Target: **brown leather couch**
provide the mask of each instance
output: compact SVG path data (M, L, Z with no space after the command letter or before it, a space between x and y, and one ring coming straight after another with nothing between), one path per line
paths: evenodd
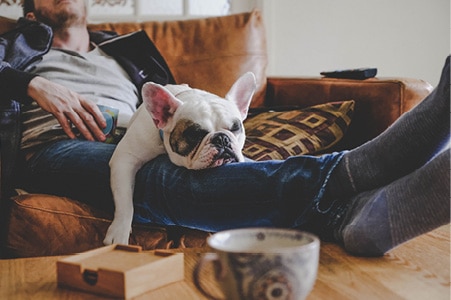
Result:
M251 71L255 73L258 81L258 90L252 102L252 107L294 106L303 107L334 101L349 99L355 100L355 109L351 124L343 139L331 151L354 147L372 138L384 130L403 113L409 110L426 96L431 90L431 86L422 80L402 78L378 78L363 80L348 80L317 77L307 78L275 78L266 76L267 56L265 32L261 15L258 11L237 15L180 21L128 23L110 23L90 25L91 30L111 30L121 33L125 33L140 30L145 30L167 61L178 83L185 83L223 96L233 81L244 72ZM3 210L1 215L3 233L0 242L3 247L3 256L16 257L68 254L82 251L102 246L102 240L113 216L82 203L70 199L48 195L23 194L11 198L1 199ZM145 226L135 226L129 243L141 245L145 249L203 246L209 233L177 227ZM0 34L15 26L15 21L0 17Z

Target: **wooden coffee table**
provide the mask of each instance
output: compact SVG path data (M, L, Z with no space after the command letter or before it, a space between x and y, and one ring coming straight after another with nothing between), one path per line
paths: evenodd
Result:
M435 299L450 299L450 226L447 225L402 245L385 256L380 258L360 258L347 255L341 248L336 245L323 243L321 249L320 263L317 281L308 299ZM106 298L73 290L58 288L56 282L56 262L59 257L39 257L22 259L0 260L0 299L104 299ZM194 266L198 259L207 249L192 249L176 250L185 254L185 280L165 286L142 295L133 299L159 299L163 300L184 299L205 299L193 286L191 274ZM206 270L203 284L210 290L217 293L211 270Z

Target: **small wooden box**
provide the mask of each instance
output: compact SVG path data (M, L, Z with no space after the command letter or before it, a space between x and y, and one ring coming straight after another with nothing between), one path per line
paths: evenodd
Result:
M166 251L142 252L141 247L137 246L111 245L68 257L57 261L57 278L58 286L79 289L87 292L120 298L130 298L160 287L170 283L176 282L184 279L184 258L182 253L171 253Z

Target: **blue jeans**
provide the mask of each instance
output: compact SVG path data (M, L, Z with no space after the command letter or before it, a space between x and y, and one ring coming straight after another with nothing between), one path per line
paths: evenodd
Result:
M166 155L162 155L144 165L137 174L134 198L135 214L135 222L165 225L176 225L208 231L215 231L233 228L256 226L291 227L302 228L312 217L312 213L318 213L317 207L324 194L326 183L331 173L342 157L343 153L334 153L319 157L307 156L292 157L283 161L271 161L234 163L211 169L201 170L190 170L173 165ZM51 144L35 154L27 163L24 180L25 188L31 192L48 193L72 198L111 212L114 208L109 181L109 161L116 145L77 140L65 140Z

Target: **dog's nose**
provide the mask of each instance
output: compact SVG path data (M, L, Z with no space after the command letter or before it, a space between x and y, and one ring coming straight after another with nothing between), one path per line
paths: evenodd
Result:
M217 153L214 158L215 161L221 161L221 164L223 164L240 161L239 160L232 147L232 142L230 138L227 134L219 132L214 135L211 139L211 144L214 145L217 150Z
M217 133L212 137L211 142L212 144L218 147L225 148L231 147L231 142L230 138L227 134L223 133Z

